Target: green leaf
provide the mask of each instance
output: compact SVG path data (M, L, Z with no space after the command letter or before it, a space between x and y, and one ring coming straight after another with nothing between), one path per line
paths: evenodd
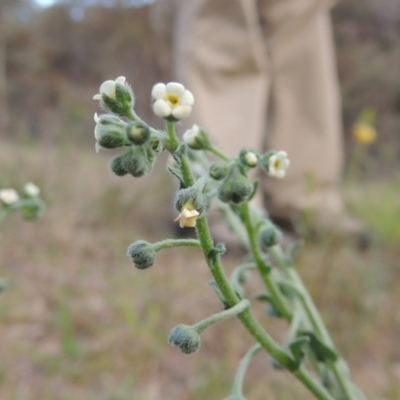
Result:
M299 337L308 337L310 342L309 343L310 348L318 361L323 362L329 361L333 362L338 359L338 355L336 351L327 345L313 332L305 331L301 331Z
M310 342L310 341L309 337L304 336L300 336L293 340L288 346L293 356L298 367L300 366L305 356L305 346L307 346Z

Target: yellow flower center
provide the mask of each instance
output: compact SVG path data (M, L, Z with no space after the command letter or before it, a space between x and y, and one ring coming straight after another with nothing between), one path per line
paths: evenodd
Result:
M167 102L170 103L171 107L175 107L176 106L180 103L180 99L178 95L172 94L167 94L166 99Z
M281 165L281 161L282 160L278 159L274 162L274 168L278 170L280 169Z

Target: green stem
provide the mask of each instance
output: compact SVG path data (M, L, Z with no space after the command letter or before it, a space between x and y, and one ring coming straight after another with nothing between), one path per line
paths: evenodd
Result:
M230 159L230 157L224 153L219 149L213 145L211 143L207 149L207 150L215 155L225 161L229 161Z
M232 391L232 396L243 396L243 384L246 372L251 362L254 357L262 348L260 344L256 344L247 352L240 362L234 380Z
M279 245L275 245L269 249L274 258L281 266L284 270L287 276L296 286L301 294L300 299L304 309L314 329L328 346L335 349L333 341L313 301L296 270L285 258ZM346 374L337 362L331 363L331 367L341 388L343 393L346 397L346 400L351 400L355 398L351 389L349 380Z
M205 330L208 327L216 323L233 317L241 313L250 307L250 303L247 299L243 299L238 303L234 306L228 309L215 314L199 322L192 326L199 334Z
M272 298L274 303L281 315L290 321L292 318L292 313L287 304L281 292L274 282L270 277L270 272L271 268L267 266L265 261L261 254L256 233L251 221L249 206L247 202L241 206L242 215L242 219L247 231L250 247L250 249L257 267L264 283L268 290Z
M187 156L182 155L180 159L181 163L180 162L180 167L182 174L185 186L186 187L192 186L194 184L194 180L189 163ZM179 145L179 141L176 135L175 130L175 123L170 121L166 121L167 132L170 143L172 153L176 151Z
M199 241L195 239L168 239L155 243L154 244L154 248L157 252L163 249L178 247L188 246L201 248L201 246Z
M301 382L320 400L334 400L328 392L301 366L298 370L296 363L274 340L263 328L254 317L249 309L246 309L237 316L242 323L246 329L252 336L277 362L296 375ZM229 306L233 307L241 301L231 286L220 261L219 256L215 254L214 246L206 217L203 216L197 219L196 228L196 232L212 275L221 292ZM188 187L194 185L194 180L186 155L180 154L180 166L185 186ZM167 129L172 151L175 151L179 147L179 142L176 136L173 123L167 122Z

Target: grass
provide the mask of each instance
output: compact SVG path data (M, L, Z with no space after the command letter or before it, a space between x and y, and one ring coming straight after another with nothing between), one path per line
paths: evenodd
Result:
M0 153L2 186L21 187L28 179L40 185L48 205L44 218L34 224L22 221L18 215L13 215L2 226L0 241L0 276L7 280L9 289L0 296L0 400L118 400L221 399L228 396L237 364L252 342L238 321L227 321L203 332L201 352L187 357L165 343L170 329L178 323L193 323L221 308L208 283L210 276L197 249L167 250L159 255L156 266L148 271L135 270L125 255L127 246L138 238L154 241L165 238L170 232L174 213L166 175L160 162L154 175L140 180L114 177L106 168L110 153L95 154L92 149L43 147L2 142ZM397 400L400 396L400 349L398 345L400 318L397 306L400 300L397 284L399 280L400 232L399 224L398 179L368 183L350 188L349 197L353 210L368 223L375 236L373 246L363 253L342 242L328 241L307 244L300 250L297 260L298 267L331 330L338 347L350 364L355 381L364 389L370 399ZM252 400L311 399L307 392L285 372L274 371L265 355L259 353L249 371L244 393ZM280 338L284 325L264 319L273 336ZM235 265L235 258L225 258L228 270ZM261 315L262 307L255 305L255 311Z

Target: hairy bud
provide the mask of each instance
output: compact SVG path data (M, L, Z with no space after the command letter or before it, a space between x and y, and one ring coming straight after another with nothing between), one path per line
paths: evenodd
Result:
M188 354L196 352L200 347L201 341L200 336L196 330L192 327L184 324L180 324L173 328L169 335L168 340L169 343L179 348L183 353Z
M227 162L223 161L218 161L211 164L209 169L209 173L210 177L216 180L221 180L227 177L230 171L229 165Z
M148 141L150 137L150 131L149 127L145 124L141 122L136 121L132 123L131 123L126 126L126 137L127 137L129 141L135 145L142 145Z
M273 224L269 222L269 223L265 224L261 230L260 231L259 236L261 244L266 247L271 247L277 244L281 241L282 237L282 234L280 230Z
M156 258L157 253L154 248L152 244L146 241L142 240L138 240L130 245L127 251L127 255L130 257L136 268L141 269L145 269L149 268L154 265Z

